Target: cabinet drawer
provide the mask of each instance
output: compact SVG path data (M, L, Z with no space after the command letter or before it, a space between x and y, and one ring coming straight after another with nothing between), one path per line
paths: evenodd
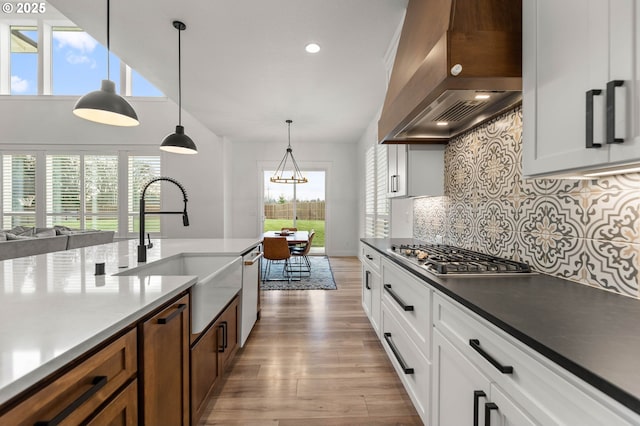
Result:
M431 378L431 364L412 341L408 334L404 331L403 326L390 309L383 305L382 312L382 343L392 363L412 400L416 409L426 424L429 413Z
M382 277L382 297L383 303L396 313L405 330L412 338L421 351L427 358L431 360L431 331L432 327L431 308L432 290L421 281L385 260L382 265L383 272Z
M361 242L361 261L367 265L376 272L380 272L381 256L379 252L365 244Z
M98 426L102 425L117 426L134 426L138 425L138 418L137 401L138 395L137 380L134 380L87 423L87 426Z
M65 417L59 424L80 424L86 419L104 402L132 377L137 369L137 357L136 330L133 329L107 346L92 355L81 363L28 397L0 418L0 425L32 425L38 422L50 421L56 418Z
M444 335L472 362L515 402L526 408L530 414L544 424L617 425L634 424L638 419L636 415L603 393L599 391L482 318L437 293L434 297L435 326ZM505 371L500 371L501 366Z

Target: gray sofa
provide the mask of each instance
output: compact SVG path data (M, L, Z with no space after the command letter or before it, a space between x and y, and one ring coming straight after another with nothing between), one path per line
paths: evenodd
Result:
M114 231L84 230L80 230L57 226L53 228L35 228L15 227L10 230L0 231L0 260L4 260L46 253L109 243L113 242L114 235Z

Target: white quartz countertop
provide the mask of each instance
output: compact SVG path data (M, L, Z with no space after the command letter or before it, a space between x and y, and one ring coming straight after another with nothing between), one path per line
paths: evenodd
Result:
M136 276L111 276L137 266L137 240L128 240L114 243L9 260L0 261L0 374L0 401L1 405L104 340L114 335L194 284L197 278L193 276L152 276L140 278ZM261 238L248 239L152 239L154 247L148 250L148 263L183 253L201 253L238 256L249 251L261 242ZM95 263L105 262L105 275L95 276Z

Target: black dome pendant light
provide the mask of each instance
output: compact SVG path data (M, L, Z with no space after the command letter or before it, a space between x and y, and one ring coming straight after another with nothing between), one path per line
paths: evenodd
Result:
M197 147L191 138L184 133L184 128L181 124L181 40L180 35L182 31L186 29L186 25L180 21L173 21L173 25L178 31L178 89L179 123L176 127L176 132L165 137L160 147L160 149L164 151L182 154L197 154Z
M107 79L102 81L100 90L97 90L84 95L77 101L72 112L79 117L91 121L109 125L128 127L139 125L138 117L134 109L124 98L115 93L115 83L110 79L110 2L111 1L107 0Z

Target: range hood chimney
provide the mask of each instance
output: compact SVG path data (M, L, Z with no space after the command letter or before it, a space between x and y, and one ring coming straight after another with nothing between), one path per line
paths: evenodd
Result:
M493 117L521 101L522 73L522 0L409 0L404 22L386 96L378 126L378 139L380 143L445 143L451 138Z

